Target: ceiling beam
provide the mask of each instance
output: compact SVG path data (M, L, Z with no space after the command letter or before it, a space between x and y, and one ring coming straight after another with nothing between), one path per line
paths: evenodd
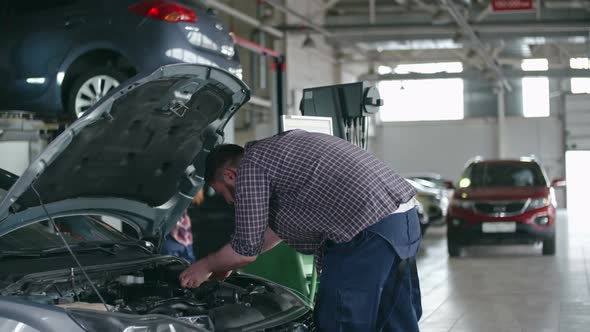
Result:
M335 35L325 28L320 25L315 23L304 15L293 9L287 6L280 3L276 0L262 0L276 9L288 15L292 15L302 22L302 24L314 30L322 35L327 39L331 38ZM355 44L349 45L356 50L361 53L365 53L365 51L361 49ZM303 29L299 28L300 32Z
M251 16L228 5L216 0L203 0L204 5L208 7L213 8L217 10L235 18L249 25L259 29L274 36L278 38L284 38L284 33L277 29L270 26L265 25L259 20Z
M311 21L315 21L318 18L324 16L326 11L329 9L330 9L340 2L340 0L330 0L322 6L320 10L319 10L314 14L312 15L311 20Z
M417 24L410 25L390 24L358 24L354 25L328 25L323 27L331 32L333 36L332 41L362 41L423 39L452 38L458 31L457 26L449 24L445 25ZM538 22L534 21L505 24L487 23L472 24L473 29L478 33L481 38L492 38L500 36L504 38L535 36L588 36L589 26L588 21L566 21ZM281 26L282 30L294 33L304 33L299 26Z
M414 73L406 74L397 74L393 73L389 74L365 74L360 76L359 80L373 81L396 80L408 80L431 79L447 79L451 78L472 79L482 79L482 71L473 69L469 69L459 73L447 73L445 72L429 74ZM524 71L516 69L503 68L505 77L511 79L516 79L524 77L541 77L560 78L583 77L588 77L590 74L590 70L582 69L572 69L568 68L556 69L550 69L546 71Z
M480 22L482 21L490 15L493 11L493 9L491 3L487 6L480 12L475 16L473 20L476 22Z
M318 24L314 23L311 19L287 6L282 4L278 1L274 0L262 0L271 6L284 13L293 16L303 23L306 26L312 29L326 37L331 37L334 35L325 28ZM298 28L301 30L301 27Z
M486 47L465 16L452 0L440 0L441 5L446 8L449 14L455 21L466 38L467 36L471 42L471 46L479 55L483 60L487 68L492 71L495 78L498 82L501 85L509 91L513 90L512 89L511 85L505 77L502 69L495 58L488 52Z

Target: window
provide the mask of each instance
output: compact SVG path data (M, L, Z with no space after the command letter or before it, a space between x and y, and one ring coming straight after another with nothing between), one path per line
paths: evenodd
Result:
M590 69L590 59L588 58L570 58L570 67L574 69Z
M395 67L394 72L398 74L420 73L429 74L442 72L451 73L459 73L463 71L463 67L461 62L447 62L445 63L434 63L412 64L401 64Z
M458 78L450 79L432 79L381 81L378 85L384 104L379 113L381 120L385 122L402 121L425 121L448 120L459 120L464 118L464 103L463 80ZM404 64L392 68L380 66L379 71L383 73L390 71L400 75L412 73L435 73L440 72L457 73L463 70L461 62L444 63Z
M549 79L546 77L524 77L522 80L523 115L526 117L548 117L550 114ZM522 71L548 71L548 59L524 59L521 64Z
M590 95L590 78L586 77L575 77L570 79L571 88L571 92L575 94L585 93ZM590 69L590 58L570 58L570 67L573 69Z
M546 186L547 184L543 173L538 164L531 162L522 162L518 163L477 163L472 165L468 171L464 175L461 180L465 185L464 187L516 187Z
M577 77L575 78L571 78L570 85L571 83L571 92L575 94L581 94L583 93L590 94L590 78L585 78Z
M526 77L522 79L523 112L525 117L547 117L550 115L549 98L549 81L547 77Z

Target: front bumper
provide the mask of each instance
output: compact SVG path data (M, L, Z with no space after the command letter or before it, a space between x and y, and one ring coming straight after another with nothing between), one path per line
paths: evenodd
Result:
M447 218L447 236L448 240L456 245L462 245L509 244L529 244L541 241L555 237L555 210L552 206L528 212L519 215L507 217L492 217L479 214L468 210L452 211ZM491 233L482 231L484 222L516 222L516 228L514 232L505 232Z

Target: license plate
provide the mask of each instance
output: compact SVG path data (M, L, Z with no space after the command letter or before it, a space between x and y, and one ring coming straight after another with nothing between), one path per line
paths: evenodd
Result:
M482 225L482 231L485 233L512 233L516 232L516 222L484 222Z

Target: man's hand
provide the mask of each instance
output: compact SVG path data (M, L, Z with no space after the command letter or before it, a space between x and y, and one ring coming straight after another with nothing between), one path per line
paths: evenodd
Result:
M217 252L197 261L182 272L179 277L180 285L185 288L194 288L198 287L204 282L211 278L214 272L216 277L228 277L231 271L242 267L254 261L256 257L252 257L242 256L236 253L229 243Z
M210 278L212 274L205 259L202 259L191 265L181 273L179 278L181 287L186 288L194 288L199 287L202 283L206 281Z

